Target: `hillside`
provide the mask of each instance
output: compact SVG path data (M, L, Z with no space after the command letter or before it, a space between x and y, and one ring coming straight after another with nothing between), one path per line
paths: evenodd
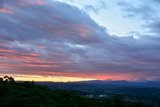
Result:
M117 96L108 97L100 99L83 97L78 95L73 94L71 91L63 90L51 90L46 87L38 85L36 85L32 82L17 83L13 82L5 81L1 81L0 84L0 107L155 107L155 105L151 104L148 102L142 102L134 100L132 101L123 101L123 99L121 97Z

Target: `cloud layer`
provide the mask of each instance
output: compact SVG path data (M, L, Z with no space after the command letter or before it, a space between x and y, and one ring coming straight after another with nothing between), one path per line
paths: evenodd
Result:
M10 1L6 1L0 8L0 73L13 74L20 74L45 75L43 76L52 75L78 77L87 77L99 79L114 79L149 80L160 79L160 36L142 35L137 39L131 36L129 37L121 37L111 36L107 33L104 27L100 26L96 23L84 12L75 7L59 2L48 0L14 0ZM157 23L152 25L153 30L158 31L159 24Z

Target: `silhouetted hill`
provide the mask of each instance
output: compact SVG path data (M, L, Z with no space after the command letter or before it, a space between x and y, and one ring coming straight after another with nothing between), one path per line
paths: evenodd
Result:
M156 104L154 103L143 100L134 99L130 97L129 100L124 99L123 96L116 95L112 96L108 96L101 98L96 98L88 96L84 96L76 94L72 94L75 92L64 90L51 90L46 87L38 85L34 84L36 83L30 82L16 83L13 81L1 81L0 84L0 107L156 107Z
M99 89L114 88L122 87L135 88L153 88L160 89L160 81L153 81L137 82L121 81L102 81L96 80L94 81L89 81L73 82L69 82L65 83L61 82L38 82L38 84L47 86L48 87L52 89L62 89L77 90L95 89Z
M56 83L50 82L42 82L37 84L39 84L47 86L51 89L54 90L58 89L61 90L71 90L76 94L85 96L90 95L91 95L97 98L98 97L99 99L99 96L104 95L110 96L114 95L118 95L122 96L126 99L134 98L140 100L150 101L154 103L156 103L160 105L160 83L159 81L155 81L137 82L119 81L86 81L82 82L70 82L66 83L58 82L60 83L54 82Z

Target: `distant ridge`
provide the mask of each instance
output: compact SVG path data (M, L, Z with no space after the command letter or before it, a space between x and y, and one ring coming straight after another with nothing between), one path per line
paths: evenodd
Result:
M70 89L77 90L81 89L79 90L84 89L104 89L108 88L121 87L139 88L160 88L160 81L152 81L136 82L132 82L123 80L121 81L115 81L107 80L105 81L96 80L92 81L87 81L73 82L69 82L65 83L61 82L37 82L37 84L48 86L49 88L64 89Z

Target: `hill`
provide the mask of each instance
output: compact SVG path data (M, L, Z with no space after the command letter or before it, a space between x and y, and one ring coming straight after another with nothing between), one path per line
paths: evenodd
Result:
M13 81L1 81L0 84L0 107L155 107L157 106L149 102L133 100L123 100L123 97L117 96L119 95L102 98L91 98L78 95L74 94L70 91L64 90L51 90L44 86L37 85L33 82L29 82L17 83Z

